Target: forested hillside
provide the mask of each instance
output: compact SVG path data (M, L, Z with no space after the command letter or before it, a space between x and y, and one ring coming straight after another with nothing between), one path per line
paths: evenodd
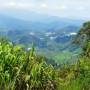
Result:
M26 49L28 49L32 47L32 44L31 43L33 42L35 47L36 53L40 55L44 55L46 58L51 59L57 63L68 63L66 62L71 60L73 63L75 60L72 61L71 58L77 58L77 54L78 55L80 51L80 47L71 43L74 38L76 35L80 27L80 26L71 25L69 26L63 27L62 29L58 28L57 30L57 27L49 29L50 30L46 29L48 30L44 29L44 31L42 28L42 31L36 31L36 28L33 32L30 27L30 30L23 29L21 30L16 29L14 30L0 29L0 36L4 36L8 38L12 42L15 44L19 44L23 45Z
M90 22L85 22L87 23L84 23L77 35L73 42L72 43L79 45L82 49L82 51L80 55L78 55L78 57L75 63L71 64L64 64L60 65L47 63L48 61L45 57L37 55L35 52L35 48L32 44L32 48L29 50L25 50L22 46L13 44L13 43L3 38L0 39L0 90L90 90ZM74 59L73 57L72 60Z

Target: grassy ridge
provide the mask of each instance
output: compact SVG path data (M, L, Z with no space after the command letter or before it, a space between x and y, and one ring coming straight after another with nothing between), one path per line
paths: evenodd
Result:
M31 49L31 50L27 52L20 46L16 45L14 46L12 43L5 40L1 40L0 45L0 90L54 90L56 87L56 72L52 66L50 64L49 66L44 62L43 58L35 55L34 52L34 48Z
M25 51L22 47L18 45L14 45L10 42L4 39L0 40L0 90L89 90L90 88L90 59L84 56L79 58L78 62L72 65L62 65L60 68L56 69L51 65L47 65L43 57L37 56L34 52L34 48L32 47L33 48L29 51Z

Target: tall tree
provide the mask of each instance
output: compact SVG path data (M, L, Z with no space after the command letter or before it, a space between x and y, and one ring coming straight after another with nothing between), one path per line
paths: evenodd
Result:
M74 41L74 43L79 44L88 40L90 40L90 21L86 22L85 22L78 33Z

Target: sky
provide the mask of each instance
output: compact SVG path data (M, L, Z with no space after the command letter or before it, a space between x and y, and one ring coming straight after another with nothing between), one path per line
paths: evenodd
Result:
M9 10L13 11L17 11L30 12L35 12L37 13L50 15L55 16L70 18L83 19L90 19L90 0L0 0L0 12L5 11L3 12L11 11Z

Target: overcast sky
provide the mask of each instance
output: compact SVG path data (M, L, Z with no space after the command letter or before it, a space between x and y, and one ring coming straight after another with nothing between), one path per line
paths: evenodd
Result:
M17 11L20 10L18 11L22 10L21 11L29 12L33 11L38 13L51 15L63 17L75 18L86 19L90 19L90 0L0 0L0 13L3 9L4 12L10 10Z

